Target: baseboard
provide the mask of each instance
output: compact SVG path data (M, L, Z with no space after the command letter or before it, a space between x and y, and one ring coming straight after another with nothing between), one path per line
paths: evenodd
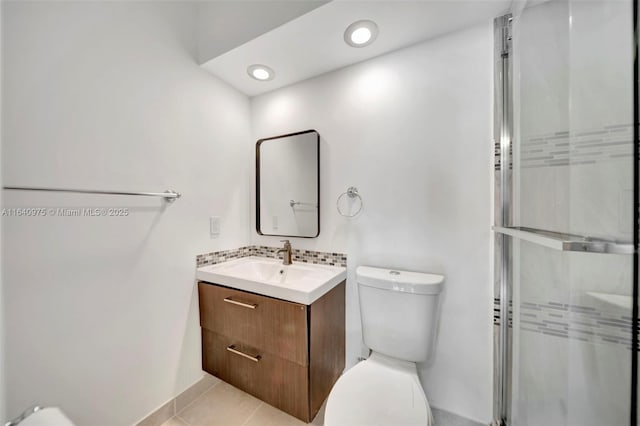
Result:
M201 379L175 397L163 404L144 418L135 424L135 426L160 426L171 418L216 384L221 381L206 372Z
M486 424L480 423L475 421L455 414L450 412L432 407L431 409L434 419L434 425L437 426L486 426Z

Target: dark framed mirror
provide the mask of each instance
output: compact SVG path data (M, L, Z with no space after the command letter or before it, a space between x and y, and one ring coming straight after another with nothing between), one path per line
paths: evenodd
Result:
M320 136L314 129L261 139L256 142L256 231L261 235L313 238L318 236L320 231Z

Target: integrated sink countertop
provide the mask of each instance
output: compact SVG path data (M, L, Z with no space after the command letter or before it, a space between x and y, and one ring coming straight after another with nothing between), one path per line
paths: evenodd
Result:
M346 267L294 262L290 265L284 265L280 259L257 257L251 256L213 265L209 265L197 268L196 277L200 280L298 303L309 305L346 279Z

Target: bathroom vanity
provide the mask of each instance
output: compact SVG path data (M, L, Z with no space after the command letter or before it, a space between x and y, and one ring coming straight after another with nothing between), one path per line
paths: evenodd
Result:
M266 270L269 262L258 259L250 260L241 259L227 263L232 265L214 265L198 269L198 281L203 365L204 370L274 406L306 422L314 418L345 366L345 268L316 265L283 265L273 260L274 269L265 276L239 277L237 270L247 271L260 269L259 264ZM282 299L288 294L281 291L303 286L304 282L299 272L308 267L306 296L291 296L289 300ZM316 281L322 291L313 293L309 278L315 270L325 273L325 278ZM287 283L288 274L297 278ZM331 279L327 280L327 271L331 272ZM273 297L274 293L282 297Z

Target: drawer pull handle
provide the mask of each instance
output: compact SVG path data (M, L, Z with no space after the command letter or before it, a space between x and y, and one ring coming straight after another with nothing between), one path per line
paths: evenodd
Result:
M255 362L257 362L261 359L260 355L253 356L240 351L236 349L235 350L235 345L231 345L226 348L227 350L228 351L241 356Z
M230 303L236 305L244 307L251 309L254 309L259 305L255 304L250 304L241 302L231 299L231 297L226 297L228 298L224 298L224 302Z

